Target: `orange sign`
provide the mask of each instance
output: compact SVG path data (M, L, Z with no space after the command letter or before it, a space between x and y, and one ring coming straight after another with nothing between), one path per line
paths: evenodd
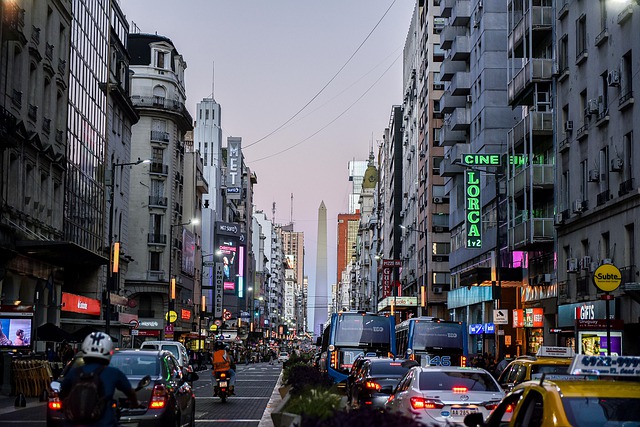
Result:
M101 304L99 300L73 294L62 292L62 305L61 310L64 311L79 313L93 315L101 315Z
M181 311L181 319L184 320L190 320L191 316L191 311L183 309Z

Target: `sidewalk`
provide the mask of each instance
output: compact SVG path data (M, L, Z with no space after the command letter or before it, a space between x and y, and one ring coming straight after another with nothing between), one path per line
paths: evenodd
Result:
M274 388L272 394L263 414L262 418L258 426L259 427L274 427L274 425L271 416L272 411L280 405L282 401L282 399L278 390L281 385L282 377L282 370Z
M15 407L16 396L12 396L0 395L0 415L18 411L31 409L35 407L46 405L47 402L40 402L40 399L37 397L26 397L26 407Z

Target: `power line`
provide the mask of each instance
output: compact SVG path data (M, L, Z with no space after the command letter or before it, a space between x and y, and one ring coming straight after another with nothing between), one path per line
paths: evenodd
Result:
M380 24L391 8L395 4L396 0L393 1L366 37L342 66L326 84L302 107L291 117L282 124L272 131L258 140L243 147L244 150L251 147L266 139L277 132L289 123L311 104L333 81L351 61L357 53L362 47Z
M295 144L278 152L272 154L252 161L253 163L267 159L276 156L292 149L298 146L312 138L321 132L332 124L340 118L345 114L363 98L384 76L392 67L397 61L401 57L402 53L397 56L391 64L370 87L350 105L344 110L340 114L318 130L309 136Z

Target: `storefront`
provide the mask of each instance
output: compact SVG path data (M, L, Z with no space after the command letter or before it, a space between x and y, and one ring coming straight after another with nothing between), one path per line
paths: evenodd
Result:
M597 354L606 355L608 346L607 337L606 300L597 300L558 306L558 345L572 347L577 354L593 355ZM621 320L615 319L616 313L615 304L611 304L610 321L609 320L611 343L611 355L618 355L622 354L623 332L624 325Z
M544 342L544 308L527 308L525 309L514 309L512 312L512 317L513 321L512 326L515 328L524 329L526 343L525 352L526 354L535 355Z

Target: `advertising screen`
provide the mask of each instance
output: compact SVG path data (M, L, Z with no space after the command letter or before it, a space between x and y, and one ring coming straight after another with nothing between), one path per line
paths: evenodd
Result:
M21 316L13 317L9 317L7 313L3 313L0 319L0 348L23 348L31 346L32 328L32 317Z
M222 243L219 247L221 259L223 264L224 284L224 291L235 291L237 270L236 256L237 254L237 248L235 241L229 240Z

